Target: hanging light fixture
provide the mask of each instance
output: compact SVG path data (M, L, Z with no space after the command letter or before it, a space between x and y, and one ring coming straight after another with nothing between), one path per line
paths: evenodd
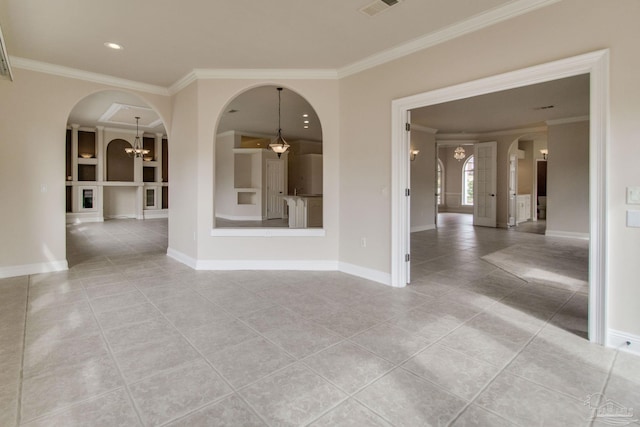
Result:
M286 152L290 145L284 140L282 136L281 125L281 93L283 89L282 87L277 88L278 92L278 130L276 138L269 144L270 149L277 153L279 159L282 153Z
M459 161L465 158L466 157L466 153L464 148L460 145L454 150L454 158Z
M136 136L134 142L133 147L129 147L125 148L125 152L131 157L137 157L135 158L143 157L151 151L143 148L142 140L139 135L139 121L140 117L136 115Z

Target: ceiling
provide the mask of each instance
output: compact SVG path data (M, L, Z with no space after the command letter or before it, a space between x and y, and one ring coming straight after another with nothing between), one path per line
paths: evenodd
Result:
M372 17L359 11L373 0L320 0L316 1L286 0L245 0L223 1L199 0L114 0L106 2L69 0L1 0L0 5L0 22L9 55L165 87L169 87L195 69L284 69L339 70L395 48L400 48L430 35L438 35L438 40L458 34L458 28L476 29L556 1L552 0L405 0ZM104 42L116 42L125 48L117 51L106 48Z
M188 0L181 2L169 0L149 0L97 2L70 0L0 0L0 23L9 55L17 61L21 58L168 88L195 70L281 69L321 71L338 71L366 65L376 58L389 57L392 52L409 52L502 20L553 3L558 0L404 0L372 17L359 11L374 0L321 0L313 2L297 0L240 0L228 1ZM539 124L549 119L587 114L588 92L580 82L570 82L568 86L522 89L418 109L413 112L413 121L446 132L478 132ZM141 115L141 129L150 132L166 132L157 115L135 96L115 91L106 91L92 96L79 103L69 117L71 124L135 127L134 115ZM273 133L277 130L276 101L272 88L243 93L226 110L237 109L237 113L223 115L218 131L233 129L259 133ZM300 117L304 110L316 114L303 99L286 90L283 95L282 126L285 137L292 139L322 140L318 118L313 116L310 130L301 129ZM117 51L104 47L105 42L119 42L125 49ZM554 104L556 108L536 111L531 108ZM114 115L108 120L103 120L109 110Z
M528 86L420 108L411 111L411 123L437 129L437 134L474 134L521 128L544 126L546 121L586 116L589 116L589 75L581 75Z

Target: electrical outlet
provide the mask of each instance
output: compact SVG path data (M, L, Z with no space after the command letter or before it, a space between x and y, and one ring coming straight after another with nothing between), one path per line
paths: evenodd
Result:
M360 243L362 248L366 248L367 244L366 238L364 237L362 237Z

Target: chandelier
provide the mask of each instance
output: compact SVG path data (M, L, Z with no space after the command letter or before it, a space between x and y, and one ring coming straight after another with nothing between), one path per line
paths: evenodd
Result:
M272 141L269 145L270 149L277 153L279 159L282 153L286 152L290 145L283 139L281 129L281 93L283 89L282 87L277 88L278 92L278 129L277 136Z
M464 148L463 147L459 145L454 151L454 158L459 161L465 158L466 157L466 153Z
M139 158L143 157L151 151L143 148L142 140L139 135L139 121L140 117L136 115L136 136L134 142L133 147L129 147L125 148L125 152L131 157Z

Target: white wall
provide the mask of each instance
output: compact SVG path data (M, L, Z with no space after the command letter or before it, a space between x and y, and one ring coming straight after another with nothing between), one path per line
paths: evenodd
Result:
M345 262L389 273L391 252L391 165L390 144L391 126L390 113L392 100L605 48L611 48L610 82L610 143L607 149L609 167L607 173L609 269L607 278L610 306L609 327L640 335L640 312L636 303L640 300L640 287L636 285L640 270L640 264L634 261L640 257L640 230L625 227L625 186L638 185L638 174L635 162L640 155L640 145L635 143L639 128L637 116L640 111L640 87L637 83L637 71L640 67L640 57L637 53L637 44L640 34L637 18L640 14L640 2L633 0L619 0L613 8L609 2L594 0L565 0L552 5L340 80L341 145L340 150L340 259ZM506 225L507 211L507 173L498 177L498 215ZM498 162L508 163L508 146L521 135L517 135L498 149ZM372 236L376 244L363 248L359 245L361 236Z
M415 160L410 162L411 213L410 214L411 222L410 226L412 232L427 230L435 228L435 204L436 182L436 145L434 133L418 129L414 126L411 132L411 148L416 149L420 151Z
M103 213L105 218L137 218L137 196L138 188L131 186L120 187L110 186L105 186L103 190L103 201L104 211Z
M549 154L547 164L547 222L546 235L567 235L588 236L589 230L589 121L548 126L548 140Z

